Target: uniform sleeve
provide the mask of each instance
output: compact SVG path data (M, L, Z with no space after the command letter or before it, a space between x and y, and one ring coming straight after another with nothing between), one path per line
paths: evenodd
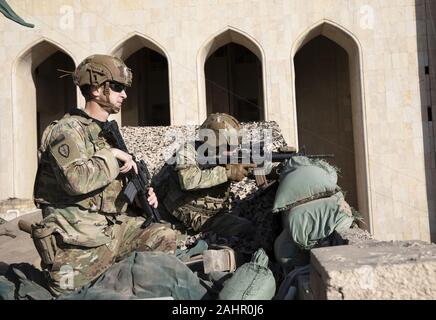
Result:
M225 167L219 166L209 169L201 169L196 160L196 154L195 147L191 144L186 144L183 148L178 151L176 157L176 164L175 168L178 174L180 185L183 190L192 190L208 188L221 184L228 181Z
M85 135L81 131L76 128L67 127L60 130L51 138L51 142L48 149L53 158L53 164L58 180L60 179L60 185L64 188L66 192L72 195L77 195L86 194L101 188L107 185L117 177L119 173L119 166L116 159L108 148L99 150L90 157L86 152Z

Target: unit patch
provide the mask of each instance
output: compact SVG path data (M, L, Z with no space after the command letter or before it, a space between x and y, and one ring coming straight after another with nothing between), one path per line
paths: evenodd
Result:
M70 150L68 145L66 144L61 145L58 149L60 155L61 154L63 157L68 158L69 154L70 154Z

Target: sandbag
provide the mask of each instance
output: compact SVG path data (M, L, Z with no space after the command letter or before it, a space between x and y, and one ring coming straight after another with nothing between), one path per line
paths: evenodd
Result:
M329 198L325 198L312 201L296 207L285 213L284 220L284 228L288 230L291 239L301 248L305 250L309 250L315 246L319 240L326 238L335 230L350 228L354 220L351 208L345 200L342 193L339 192Z
M303 266L309 263L309 256L306 251L304 251L291 240L288 229L284 229L281 233L276 239L274 243L274 254L276 261L281 265L282 271L286 274L290 272L294 267L299 266Z
M219 294L219 300L269 300L273 298L276 289L276 285L274 277L271 271L268 267L268 257L263 249L259 249L252 256L251 262L243 264L241 267L236 270L231 278L224 282L223 288Z
M275 196L273 209L273 213L284 211L305 202L315 199L330 196L337 192L337 173L335 168L323 160L317 159L311 159L301 156L291 158L281 172L278 189Z
M15 300L15 288L16 290L15 284L11 281L10 281L4 276L0 276L0 300Z
M307 266L298 267L289 272L281 283L278 290L277 295L273 298L276 300L294 300L297 298L298 282L298 277L309 277L310 269L310 265L305 265Z
M207 290L202 286L198 277L182 262L177 257L159 252L134 252L129 256L120 262L113 265L96 280L83 287L79 290L73 293L59 297L60 300L116 300L139 299L164 298L171 297L176 300L198 300L208 298Z
M17 264L11 264L7 269L4 275L0 277L0 300L50 300L54 299L48 290L43 286L45 282L43 272L31 265L26 263L21 263Z

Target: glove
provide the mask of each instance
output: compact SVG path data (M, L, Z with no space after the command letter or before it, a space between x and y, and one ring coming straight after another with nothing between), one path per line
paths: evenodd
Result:
M226 167L226 173L229 180L236 181L241 181L246 177L247 177L249 173L247 169L248 168L253 168L253 164L227 164Z

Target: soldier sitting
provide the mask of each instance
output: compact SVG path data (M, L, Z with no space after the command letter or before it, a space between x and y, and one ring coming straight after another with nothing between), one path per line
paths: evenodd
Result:
M174 254L176 247L175 232L163 224L154 223L145 228L141 228L145 220L140 214L140 208L135 209L129 206L122 194L126 181L124 174L137 168L130 154L112 147L101 134L101 124L107 121L110 114L119 113L123 102L127 98L125 87L131 85L132 77L130 69L118 58L104 55L94 55L85 59L77 68L73 74L74 83L79 86L86 101L85 110L75 110L61 119L50 124L43 133L40 151L40 160L34 188L35 203L42 209L44 219L40 224L33 226L32 235L48 276L49 289L56 295L69 292L84 285L97 277L114 263L133 251L161 251ZM150 187L148 200L151 206L157 207L158 203L154 190Z

